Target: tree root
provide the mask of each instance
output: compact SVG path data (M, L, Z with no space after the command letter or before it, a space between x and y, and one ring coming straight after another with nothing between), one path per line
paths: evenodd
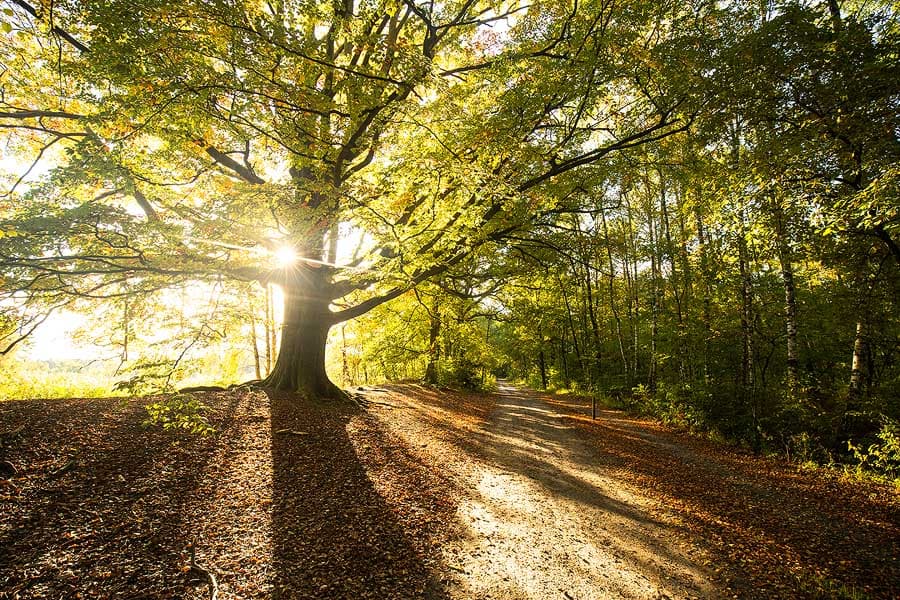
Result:
M239 389L260 389L264 388L264 380L252 380L245 382L236 384L232 384L228 386L191 386L178 389L178 393L209 392L216 392L233 391Z
M210 571L196 562L195 549L195 543L193 542L189 545L190 555L189 571L199 576L199 577L207 582L210 588L210 600L217 600L218 596L218 585L214 574Z
M0 478L5 479L11 479L17 475L18 471L14 465L8 461L4 460L0 462Z
M77 466L77 460L74 458L70 458L64 465L53 471L49 473L49 477L57 477L62 475L71 470Z

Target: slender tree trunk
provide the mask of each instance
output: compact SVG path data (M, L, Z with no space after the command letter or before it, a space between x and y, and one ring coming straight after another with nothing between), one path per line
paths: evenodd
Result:
M124 303L123 308L123 326L124 330L123 335L123 345L122 364L126 363L129 359L129 348L130 326L130 309L127 296L123 300Z
M271 371L274 346L273 341L274 341L272 311L271 288L270 284L266 284L265 291L265 320L264 324L265 344L265 354L266 374L268 375Z
M616 270L613 258L607 220L605 215L605 211L601 211L601 219L606 245L609 272L608 277L608 285L610 300L610 306L613 314L615 325L616 335L624 371L626 388L631 388L631 380L628 360L626 355L625 344L622 332L621 316L619 310L618 304L615 297L615 284Z
M784 211L778 199L773 199L773 209L781 274L785 297L785 304L784 309L786 330L787 374L787 389L790 396L795 394L799 379L799 363L797 339L798 333L796 299L792 259Z
M538 360L540 372L541 379L542 389L546 390L548 385L548 380L547 375L545 355L543 349L540 349L538 355Z
M594 306L594 300L592 280L590 271L586 266L585 271L585 283L586 297L589 317L594 340L594 371L596 374L598 384L602 373L602 353L601 346L602 342L601 331L598 323Z
M741 281L741 316L742 348L741 384L745 392L749 393L754 386L753 343L752 327L753 311L752 279L750 274L749 255L746 240L745 225L743 209L740 214L741 226L738 233L739 269Z
M658 329L660 297L659 290L659 273L658 242L652 205L650 205L647 212L650 240L651 278L651 319L650 342L650 359L648 373L648 386L651 392L655 392L657 388L658 364L657 351Z
M679 378L681 387L686 385L685 330L680 283L680 277L675 252L675 247L672 240L668 207L668 195L662 171L658 171L661 183L660 203L661 215L661 224L665 241L664 250L660 255L660 263L664 255L668 256L671 273L670 278L672 284L673 298L675 302L677 323L677 342L675 352L678 357Z
M578 364L582 370L582 376L584 376L584 361L578 341L577 333L575 329L571 306L566 288L560 278L559 282L565 305L568 324L573 337L573 346Z
M430 315L430 319L428 361L423 380L427 384L436 385L438 381L437 365L440 358L440 349L439 338L441 326L440 313L440 307L436 295L434 304Z
M868 264L864 259L861 271L859 299L857 305L857 313L859 317L857 321L852 354L849 390L851 405L847 408L853 410L857 401L863 396L867 384L871 378L871 366L869 362L869 340L870 336L869 315L869 299L871 291L871 282L868 272Z
M346 324L341 324L341 340L342 344L341 348L342 366L342 381L344 385L352 385L353 381L351 378L349 367L347 351L346 330Z
M863 318L857 321L852 356L850 382L849 386L851 398L856 399L860 398L863 394L864 388L864 383L867 377L868 366L867 362L868 346L868 329L867 324Z
M250 318L251 332L251 341L254 358L255 374L257 381L262 379L260 355L259 351L256 326L256 321L251 312Z
M683 281L681 296L685 314L685 321L681 324L680 335L682 342L682 352L684 353L688 379L693 382L696 377L696 362L694 340L690 330L690 324L693 320L694 305L693 301L694 295L694 273L689 259L688 246L688 235L686 223L686 213L685 199L688 192L684 186L680 186L676 195L676 209L679 237L679 257L682 265Z
M701 275L703 280L702 289L703 294L702 303L702 320L704 331L702 367L704 382L708 383L710 379L709 362L710 358L712 330L711 311L711 274L708 249L704 223L701 211L698 205L695 210L698 244L698 250L700 255Z
M632 372L636 380L640 369L639 359L640 355L639 350L640 333L639 329L640 311L640 297L638 281L638 260L632 209L631 204L626 194L622 194L622 199L626 207L627 223L627 230L624 237L626 253L624 261L624 269L630 273L627 279L631 280L629 306L629 314L631 325L632 349ZM629 264L629 253L631 258L631 264Z

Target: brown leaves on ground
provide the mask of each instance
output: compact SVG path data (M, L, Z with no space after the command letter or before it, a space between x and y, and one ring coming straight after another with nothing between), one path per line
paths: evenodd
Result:
M454 508L447 492L426 466L409 464L402 441L389 438L370 416L344 407L318 405L283 397L271 400L265 394L242 391L202 395L217 433L206 437L142 427L147 399L122 402L116 399L6 402L0 405L0 433L26 425L20 432L1 441L0 457L15 465L19 473L0 489L0 598L206 598L208 588L189 571L188 546L195 542L197 562L217 575L221 598L332 598L441 597L436 548L440 524ZM281 430L304 432L308 435L272 435Z
M597 444L596 468L612 471L668 504L680 518L680 525L709 547L713 567L740 598L900 598L900 497L893 486L842 480L838 474L824 471L805 472L784 461L758 457L681 433L651 421L632 418L618 411L602 411L596 421L591 420L589 406L576 398L544 397L567 422L573 422Z
M0 598L206 598L208 589L189 568L188 547L195 543L197 562L217 575L221 598L439 598L453 596L452 579L462 576L440 548L454 538L460 503L470 494L452 474L473 458L503 466L503 457L480 449L497 398L399 386L368 394L385 401L368 412L245 391L202 394L217 434L205 437L144 427L145 405L155 399L25 401L0 403L0 459L14 469L0 477ZM895 490L883 486L844 482L829 474L800 472L786 463L745 455L607 410L594 422L574 401L545 397L547 422L575 426L570 433L594 449L585 468L646 493L667 507L672 526L698 546L722 581L722 593L742 597L897 597L900 589L900 511Z

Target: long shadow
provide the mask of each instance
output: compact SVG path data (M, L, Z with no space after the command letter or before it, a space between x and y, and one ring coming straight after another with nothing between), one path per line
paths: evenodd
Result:
M303 598L446 598L436 574L436 557L430 555L427 544L411 540L396 512L374 486L348 432L348 425L356 412L331 406L321 406L285 395L271 394L273 478L272 534L273 550L272 599ZM377 446L382 443L374 433L366 442Z
M183 597L187 581L183 551L193 538L188 518L197 487L208 467L216 446L216 439L143 428L145 400L134 400L123 406L121 399L102 399L5 402L0 413L0 429L5 430L12 424L27 423L26 428L2 449L3 458L19 465L20 472L3 491L10 492L0 500L3 528L0 537L0 598L142 597L169 598ZM233 396L217 408L216 425L226 434L239 400Z
M815 596L817 586L845 587L862 591L871 597L897 598L900 591L900 503L872 502L863 485L830 480L821 475L798 473L795 467L776 460L754 457L666 430L618 412L605 411L600 420L590 421L588 408L570 400L547 397L548 402L563 413L565 420L603 440L597 455L598 464L618 465L653 487L655 491L690 509L694 524L706 540L731 540L739 543L727 545L721 542L718 547L732 564L732 576L745 588L747 597L770 597L791 589L795 597ZM754 544L754 552L746 552L747 544Z
M672 526L653 517L644 509L611 497L602 489L573 472L561 468L557 458L568 458L578 462L587 469L595 470L590 456L585 455L584 449L553 440L554 430L571 429L573 442L579 438L578 432L566 425L550 410L547 417L534 416L540 410L521 404L529 395L522 391L505 391L495 397L494 414L481 414L481 424L476 427L458 427L453 414L462 415L471 410L470 406L455 407L438 393L422 388L404 388L402 392L414 400L419 417L431 427L441 431L443 440L461 452L494 466L527 478L547 491L551 496L566 499L617 518L619 530L606 537L608 543L620 549L619 556L634 572L653 573L659 569L627 551L636 546L672 564L676 564L694 572L703 572L702 567L675 551L666 541L667 536L654 533L670 531ZM492 432L491 421L508 417L502 436ZM452 400L465 402L465 396L453 395ZM437 412L428 407L440 407Z

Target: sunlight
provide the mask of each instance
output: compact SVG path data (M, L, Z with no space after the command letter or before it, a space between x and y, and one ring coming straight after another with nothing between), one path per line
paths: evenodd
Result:
M294 265L298 261L299 257L295 249L289 246L282 246L275 251L272 256L277 268L287 268Z

